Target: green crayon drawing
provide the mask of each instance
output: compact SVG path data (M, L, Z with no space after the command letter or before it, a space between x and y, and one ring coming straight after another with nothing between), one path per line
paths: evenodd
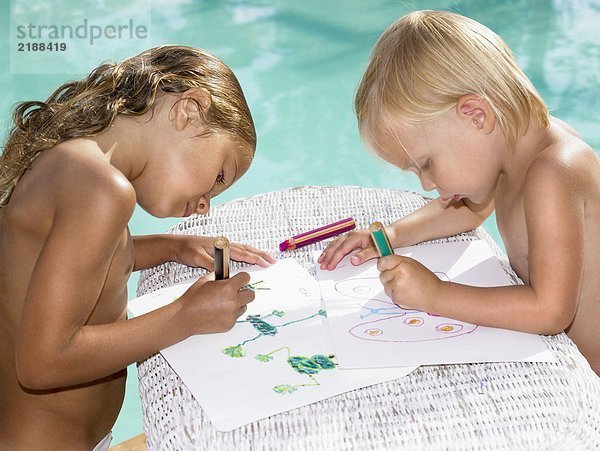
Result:
M250 290L254 292L258 291L259 290L270 290L270 288L265 286L265 282L262 280L244 285L241 289L242 290Z
M255 356L256 359L265 363L273 360L272 355L282 350L286 350L288 355L287 362L293 370L300 374L308 376L312 381L308 383L293 385L283 384L273 387L273 391L279 394L293 393L297 391L299 387L316 386L320 385L314 375L323 370L329 370L335 368L336 364L333 360L333 355L328 356L321 354L314 355L311 357L296 355L291 355L291 351L289 347L285 346L265 354L259 354ZM246 344L265 336L276 336L280 328L305 321L320 316L326 317L326 311L321 309L309 316L280 324L273 324L275 318L280 318L285 316L285 312L280 310L274 310L270 313L265 315L248 315L245 320L236 321L239 323L249 323L258 332L257 335L233 346L229 346L221 351L226 355L233 358L240 358L246 356L246 351L244 347Z
M311 379L311 383L291 385L287 384L283 384L273 387L273 391L279 394L287 394L296 392L299 387L317 386L321 385L314 376L323 370L329 370L334 369L337 364L332 359L336 356L332 355L327 356L322 354L314 355L310 357L295 355L291 355L291 351L289 347L285 346L265 354L259 354L255 356L256 359L265 363L273 360L272 355L283 350L287 350L287 362L293 370L300 374L306 375Z
M274 310L270 313L264 316L258 315L248 315L245 320L240 320L235 324L246 323L250 323L258 333L257 335L238 344L237 345L229 346L222 350L223 353L233 358L245 357L246 353L244 347L248 343L258 339L264 336L274 336L278 333L278 329L290 325L311 319L317 316L326 316L326 313L324 309L320 309L318 312L307 317L277 325L266 321L265 320L272 317L283 317L286 312L279 310Z

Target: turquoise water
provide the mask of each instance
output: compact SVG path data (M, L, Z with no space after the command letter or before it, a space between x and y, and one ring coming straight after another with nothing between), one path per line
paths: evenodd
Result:
M352 110L353 95L371 49L379 34L398 16L415 9L447 9L467 15L485 24L503 36L555 115L573 125L591 146L599 150L600 70L600 1L588 1L361 1L219 1L154 0L151 4L148 46L173 43L202 47L221 57L238 75L254 117L258 134L257 153L250 171L232 188L214 200L213 205L257 193L301 185L356 185L405 189L423 192L415 176L402 173L377 160L362 148ZM43 98L66 79L78 77L77 73L55 74L57 69L41 63L32 74L22 75L6 70L0 74L3 95L0 99L1 131L8 129L8 110L16 101ZM115 1L86 2L58 0L51 2L13 0L13 8L26 4L26 16L34 23L44 20L47 11L33 6L52 3L55 22L68 13L90 17L105 16L116 22L130 19L132 11L115 6ZM142 432L142 421L135 368L131 365L125 404L114 431L115 443ZM88 70L104 60L128 55L127 41L118 47L99 48L73 57ZM130 224L133 235L165 231L178 220L158 220L137 209ZM8 53L13 49L9 34L10 14L8 2L2 2L1 9L0 60L7 69L10 65ZM493 221L488 220L485 226L500 245L500 239ZM134 274L130 282L130 296L134 295L137 278Z

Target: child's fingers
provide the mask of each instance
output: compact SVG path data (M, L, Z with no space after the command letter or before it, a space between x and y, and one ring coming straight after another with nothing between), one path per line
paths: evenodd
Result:
M331 258L336 249L347 239L347 236L341 236L336 238L327 245L317 260L317 263L326 266Z
M345 239L340 240L340 242L332 252L327 260L325 258L321 264L321 269L333 270L342 259L356 249L363 247L362 239L360 237L348 235Z
M261 258L266 262L273 264L277 262L277 260L271 255L267 252L260 249L255 248L251 246L241 244L243 245L239 245L241 249L251 254L255 254Z
M237 300L241 309L244 310L244 307L255 299L255 291L246 289L242 290L243 287L249 283L251 279L249 274L246 272L240 272L228 280L232 284L232 288L235 290Z
M397 255L388 255L390 256L381 257L378 261L377 266L378 270L382 272L390 270L395 268L399 265L409 260L409 257L405 257Z
M381 282L384 287L384 291L395 303L398 299L398 290L402 284L405 276L406 275L400 272L391 270L385 270L381 272L379 277Z
M339 246L346 238L344 235L335 239L328 244L321 254L317 260L317 263L326 265L335 251Z
M381 282L384 286L385 287L396 277L396 273L394 271L388 270L384 270L386 271L382 271L379 275L379 278Z
M205 284L210 281L214 281L215 279L215 274L214 272L210 272L202 276L194 282L192 286L197 287L199 287Z
M357 266L369 260L378 256L378 253L374 246L371 246L361 250L353 255L350 260L353 265Z
M337 238L328 245L320 257L317 262L320 263L320 269L329 269L333 264L333 269L346 254L342 249L340 252L340 247L348 242L349 238L348 236L342 236Z
M237 297L239 304L241 308L246 307L247 304L251 302L255 299L255 292L252 290L247 289L249 290L239 290L238 289L239 293Z
M255 264L261 267L265 268L276 262L276 261L271 255L266 252L252 247L247 245L241 245L237 244L231 248L231 258L237 261L241 261L252 264Z
M244 261L244 262L256 265L262 268L267 268L272 264L260 256L250 255L239 261Z
M236 289L234 290L238 292L241 288L249 283L251 279L249 274L246 272L239 272L229 279L229 281L232 285L232 288Z

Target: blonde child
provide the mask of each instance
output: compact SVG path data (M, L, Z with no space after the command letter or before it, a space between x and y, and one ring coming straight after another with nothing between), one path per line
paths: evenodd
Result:
M254 156L256 137L251 115L236 77L221 60L203 51L182 46L167 46L151 49L118 64L103 64L82 80L63 84L44 102L23 102L15 109L14 122L0 161L0 406L0 449L90 450L108 447L110 432L122 404L127 366L193 334L220 332L230 329L254 297L250 290L238 291L250 278L245 272L219 282L207 275L194 284L179 300L166 307L134 319L126 320L126 283L131 272L169 261L212 269L212 238L204 237L158 235L131 238L127 225L137 203L155 217L182 216L208 213L211 199L229 187L246 172ZM232 245L232 259L266 266L274 261L270 255L248 246Z
M378 265L386 292L397 304L473 323L543 334L554 334L565 330L596 372L600 373L600 252L600 164L593 150L567 124L549 116L543 101L519 67L505 43L489 29L466 17L446 12L418 11L400 18L386 30L377 43L356 94L355 105L361 137L376 154L397 167L415 172L425 190L437 190L439 198L387 227L393 246L405 246L466 231L479 226L494 211L511 265L524 282L523 286L476 288L443 281L410 257L391 256L380 259ZM333 269L346 254L358 249L350 260L356 265L377 256L367 231L361 229L330 243L318 260L323 269Z

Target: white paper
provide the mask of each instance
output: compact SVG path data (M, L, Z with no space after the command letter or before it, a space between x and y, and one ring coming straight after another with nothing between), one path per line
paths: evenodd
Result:
M317 271L336 355L341 368L374 368L395 366L510 361L555 362L554 358L538 335L476 325L452 319L432 315L416 310L406 310L396 306L384 292L374 260L353 267L347 256L334 271ZM468 285L485 287L511 285L510 281L491 249L484 241L473 241L423 245L396 249L395 253L416 259L436 274L440 279Z
M247 312L230 332L225 333L193 336L162 351L163 355L201 405L217 430L227 431L259 419L318 401L351 390L402 377L414 370L416 366L372 370L341 370L332 364L337 363L320 300L319 284L294 259L285 259L267 269L250 270L252 282L263 280L262 286L271 290L256 290L256 299L250 304ZM130 301L129 308L132 313L139 315L172 301L182 294L192 284L188 283L160 290Z

